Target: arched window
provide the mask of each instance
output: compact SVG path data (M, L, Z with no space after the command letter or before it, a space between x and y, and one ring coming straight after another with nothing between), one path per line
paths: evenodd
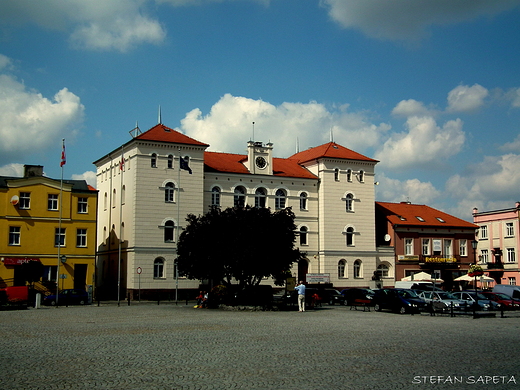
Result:
M116 198L117 200L116 193L116 189L113 189L112 203L112 207L115 208L116 206Z
M381 279L389 276L389 267L385 264L380 264L377 268L377 273Z
M346 173L346 176L347 182L352 182L352 170L350 169L348 169Z
M214 186L211 191L211 206L218 207L220 207L220 199L221 191L219 187L215 186Z
M168 155L168 165L167 165L169 169L172 169L173 167L174 156L172 155Z
M300 195L300 210L307 210L307 193L303 192Z
M164 227L164 242L169 243L174 242L174 231L175 225L174 227L174 222L170 220L169 220L165 222Z
M352 227L348 227L346 230L346 245L349 246L354 246L354 228Z
M300 245L307 245L308 243L308 239L307 235L308 231L307 227L303 226L300 229L299 233L300 237Z
M349 194L347 194L345 198L346 204L346 211L348 212L352 212L353 210L353 196L350 192Z
M335 181L339 181L340 180L339 177L339 168L335 168L334 171L334 179Z
M265 189L263 188L258 188L255 192L255 207L260 208L265 208L266 204L266 198L267 194Z
M286 194L285 190L281 189L278 189L275 194L275 209L284 209L286 204Z
M346 261L343 259L338 262L338 278L346 278L347 276L346 272L347 268L346 265Z
M159 257L154 260L154 279L157 279L164 278L164 259Z
M361 260L357 259L359 260L355 260L353 265L354 271L354 278L362 278L362 264Z
M359 173L359 180L360 182L364 182L365 180L365 172L362 170L360 170Z
M157 156L154 152L151 156L150 163L152 168L156 168L157 166Z
M121 199L122 197L122 204L125 204L126 198L126 187L124 184L122 187Z
M174 202L175 197L174 199L175 188L174 184L172 182L168 182L165 186L165 202Z
M234 193L234 207L244 207L245 205L245 196L246 192L244 187L240 186L239 186L235 188Z
M107 210L108 198L108 196L106 192L104 194L104 210Z

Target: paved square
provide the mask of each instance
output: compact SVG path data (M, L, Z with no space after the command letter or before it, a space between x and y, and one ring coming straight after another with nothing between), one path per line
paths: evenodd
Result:
M0 366L0 389L363 389L482 388L520 388L520 369L518 363L520 318L481 318L416 315L355 311L343 306L324 307L318 310L303 313L278 311L262 312L195 309L190 305L136 303L129 306L105 305L97 306L48 308L0 312L1 351Z

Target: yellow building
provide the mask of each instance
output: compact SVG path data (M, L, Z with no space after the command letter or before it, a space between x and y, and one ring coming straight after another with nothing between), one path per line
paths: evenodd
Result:
M63 180L63 187L59 179L53 179L43 176L43 166L25 165L24 178L0 176L0 234L4 237L0 238L0 288L10 286L25 285L26 281L22 265L30 261L40 262L43 270L40 281L35 284L35 288L43 293L56 292L56 281L59 280L59 290L72 288L92 291L95 274L97 191L83 180Z

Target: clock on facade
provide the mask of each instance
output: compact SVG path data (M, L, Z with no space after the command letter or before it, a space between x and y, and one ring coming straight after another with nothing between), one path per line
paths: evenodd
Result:
M258 168L262 169L266 167L267 163L264 157L257 157L256 160L256 164Z

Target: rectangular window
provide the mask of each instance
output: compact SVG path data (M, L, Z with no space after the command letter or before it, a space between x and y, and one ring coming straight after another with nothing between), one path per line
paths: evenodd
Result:
M87 245L87 229L77 229L77 241L76 246L79 247L86 247Z
M509 277L508 280L508 284L511 285L516 285L516 277Z
M429 255L430 253L430 239L422 239L422 255Z
M78 213L87 213L88 211L88 198L85 198L81 197L79 198L78 199Z
M61 247L65 246L65 233L66 229L65 228L61 228L61 232L59 228L55 228L55 246L61 246Z
M14 245L18 246L20 245L21 233L21 229L20 227L12 226L10 227L9 228L9 245Z
M514 229L513 224L512 222L508 222L507 224L506 222L506 234L509 238L510 237L514 236Z
M413 255L413 239L405 239L405 255Z
M42 281L45 282L56 282L57 266L44 266L44 271L42 277Z
M488 237L488 230L486 225L484 225L480 227L480 238L483 239L487 239Z
M485 264L488 263L489 259L489 251L487 249L483 249L482 251L481 249L481 257L480 259L481 263Z
M28 192L20 192L19 199L19 209L30 209L30 193Z
M452 248L452 240L449 240L445 239L444 242L444 255L447 256L451 256L453 255Z
M460 239L459 242L459 255L462 256L467 256L467 240L465 239Z
M58 210L58 196L60 195L54 194L49 194L48 197L48 210L54 211Z
M507 261L508 263L512 263L516 262L515 248L507 248Z

